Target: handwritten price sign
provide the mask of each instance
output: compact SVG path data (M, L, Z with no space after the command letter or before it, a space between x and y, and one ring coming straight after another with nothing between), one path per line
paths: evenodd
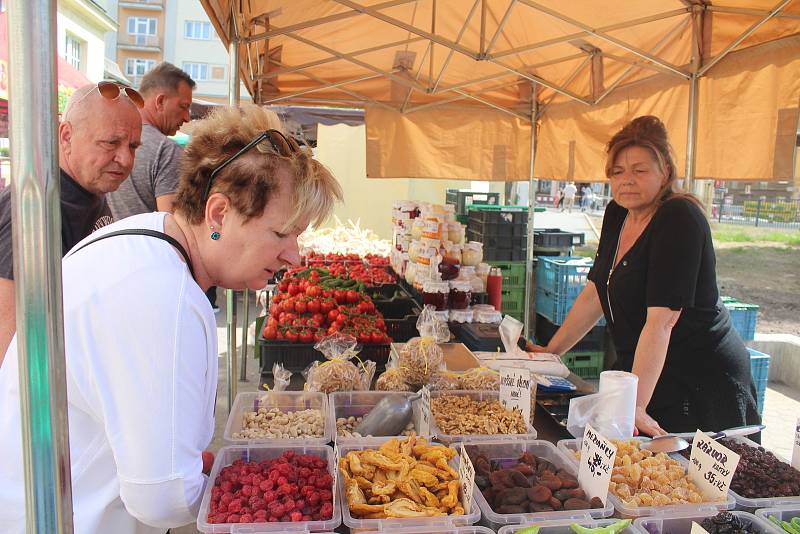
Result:
M423 386L420 391L421 396L420 399L420 418L419 435L425 437L429 437L431 433L431 408L430 391L427 386Z
M532 392L532 382L530 370L524 369L503 367L500 371L500 384L499 399L502 405L508 409L520 411L523 417L526 422L530 421L530 412Z
M589 499L599 497L605 506L614 465L617 449L615 445L587 424L581 446L581 458L578 476L579 485L584 491Z
M700 488L704 495L714 500L724 499L727 495L728 490L735 471L740 459L740 456L698 429L692 444L692 450L690 458L689 475L692 481Z
M464 443L461 443L459 452L460 457L459 468L459 474L461 485L462 505L466 514L470 513L472 504L475 472L473 465L464 447Z
M795 429L794 440L794 444L792 458L792 465L795 469L800 470L800 418L798 418Z

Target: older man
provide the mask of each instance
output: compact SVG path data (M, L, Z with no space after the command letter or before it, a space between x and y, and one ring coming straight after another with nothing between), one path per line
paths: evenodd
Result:
M157 66L143 77L140 90L144 100L144 107L140 110L142 125L142 146L138 152L130 178L116 191L108 195L108 201L115 221L137 214L158 211L171 212L178 183L178 164L182 149L172 140L167 137L176 133L182 124L189 121L192 91L196 84L188 74L174 65L164 62Z
M137 108L144 103L137 92L109 81L101 84L85 86L77 90L70 99L62 121L58 128L62 240L62 255L93 231L112 222L111 214L103 195L117 189L129 175L134 161L134 154L140 143L141 121ZM5 188L0 194L0 363L16 330L16 319L12 245L12 229L10 188Z

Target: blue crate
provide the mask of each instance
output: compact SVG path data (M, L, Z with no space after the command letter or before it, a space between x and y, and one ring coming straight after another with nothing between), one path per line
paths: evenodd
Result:
M559 295L541 288L537 287L535 292L536 312L540 314L555 325L561 325L577 299L577 293L573 296ZM606 323L604 317L598 321L597 326L604 326Z
M735 301L729 301L724 303L729 312L733 326L745 341L753 340L755 335L759 306L752 304L746 304Z
M765 395L767 386L770 361L771 356L751 348L747 348L750 354L751 372L756 387L757 395L757 401L759 414L763 414Z
M536 279L537 289L541 289L561 297L574 300L586 284L588 280L587 276L594 262L589 259L583 264L567 264L572 260L581 260L586 259L581 257L567 256L548 257L544 256L539 258L537 266Z

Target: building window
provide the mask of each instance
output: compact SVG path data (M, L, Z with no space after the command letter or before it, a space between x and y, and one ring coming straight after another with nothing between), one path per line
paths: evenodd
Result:
M205 81L209 79L209 65L206 63L194 63L184 62L182 65L182 69L191 76L192 79L196 81Z
M211 26L210 22L204 21L190 21L186 20L184 27L184 37L188 39L207 40L212 40L216 38L216 34Z
M67 34L66 39L65 58L68 63L80 71L81 65L81 48L82 42L71 35Z
M226 79L225 74L225 66L211 66L211 79L217 81L223 81Z
M126 61L126 75L131 76L142 76L145 74L155 66L155 60L134 58L128 58Z
M127 33L131 35L156 35L157 27L157 19L144 17L128 17L127 22Z

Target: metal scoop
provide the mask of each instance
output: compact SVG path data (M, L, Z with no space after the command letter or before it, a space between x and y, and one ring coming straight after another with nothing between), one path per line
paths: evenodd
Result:
M395 436L400 434L411 420L413 415L412 402L420 398L420 393L412 396L388 395L382 398L362 420L354 431L363 436Z
M655 453L661 452L665 453L678 452L690 447L691 444L686 439L673 435L669 435L660 436L641 443L640 448L649 450ZM765 428L765 425L749 425L732 428L719 432L708 433L710 437L716 440L728 437L739 436L745 436L759 432Z

